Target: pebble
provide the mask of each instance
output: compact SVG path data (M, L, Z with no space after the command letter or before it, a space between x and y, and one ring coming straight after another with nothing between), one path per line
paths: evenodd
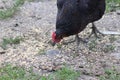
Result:
M46 55L51 57L54 56L61 54L60 53L60 51L55 49L51 49L46 51Z
M113 53L110 55L116 58L116 59L120 59L120 53Z

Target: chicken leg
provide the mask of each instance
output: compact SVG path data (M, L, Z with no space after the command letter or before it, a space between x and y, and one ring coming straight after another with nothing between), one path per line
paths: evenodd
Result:
M77 50L75 50L78 54L80 47L79 49L80 42L87 43L88 41L87 42L85 38L85 40L81 38L80 38L78 34L76 34L75 37L76 38L72 41L66 42L62 42L62 44L67 45L70 43L71 43L75 42L76 44L76 48L75 49Z
M90 35L87 37L89 38L94 34L96 38L100 38L99 37L97 33L101 34L103 36L105 35L99 31L96 27L94 23L92 21L92 31Z
M84 41L82 38L81 39L77 33L75 36L75 39L71 41L67 42L63 42L65 41L61 42L65 45L68 45L70 43L76 42L77 46L79 46L80 42L86 43L89 42L85 39Z
M76 45L77 49L76 50L77 54L79 52L79 48L80 42L85 42L85 40L84 40L81 38L80 38L78 34L75 36Z

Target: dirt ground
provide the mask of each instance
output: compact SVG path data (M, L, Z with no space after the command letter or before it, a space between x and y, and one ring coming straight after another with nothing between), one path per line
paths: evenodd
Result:
M79 47L80 49L78 53L75 52L76 46L75 42L67 45L63 45L62 43L53 47L49 44L51 37L52 32L55 30L55 22L57 9L56 6L56 1L54 0L47 0L41 1L37 0L33 2L24 2L26 3L19 8L21 9L17 11L13 17L4 20L0 20L0 42L2 43L3 38L8 37L6 38L20 36L25 40L20 42L22 43L15 45L8 45L6 50L5 50L0 47L0 64L1 66L6 63L11 63L14 65L19 65L27 67L25 68L33 67L34 71L42 75L46 75L52 71L64 65L70 66L71 67L77 71L79 71L83 73L79 79L77 80L99 80L97 76L102 75L104 75L104 71L106 68L109 69L113 68L113 66L114 66L116 70L120 72L120 36L118 35L105 35L104 37L100 36L100 37L101 38L96 40L94 36L90 38L88 43L86 44L81 43ZM120 11L115 11L117 12L113 12L105 14L102 19L96 22L95 24L100 31L102 32L111 31L120 32ZM90 34L91 30L90 28L91 24L87 25L89 26L79 35L83 38L85 38ZM68 41L73 39L74 37L75 36L71 36L71 37L64 39ZM114 49L112 48L110 47L114 47Z

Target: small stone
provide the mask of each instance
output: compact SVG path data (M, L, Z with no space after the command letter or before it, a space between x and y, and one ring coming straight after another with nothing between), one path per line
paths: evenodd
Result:
M46 55L51 56L55 56L61 53L60 52L59 50L51 49L52 50L47 50L46 53Z
M113 53L110 55L116 58L116 59L120 59L120 53Z
M119 10L115 12L118 14L116 15L120 15L120 10Z
M0 53L1 54L5 54L7 52L3 51L1 52Z

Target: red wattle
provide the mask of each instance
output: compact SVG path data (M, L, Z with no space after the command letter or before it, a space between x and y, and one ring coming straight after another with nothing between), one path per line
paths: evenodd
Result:
M56 33L54 31L52 34L52 41L57 43L61 41L60 39L56 39Z

